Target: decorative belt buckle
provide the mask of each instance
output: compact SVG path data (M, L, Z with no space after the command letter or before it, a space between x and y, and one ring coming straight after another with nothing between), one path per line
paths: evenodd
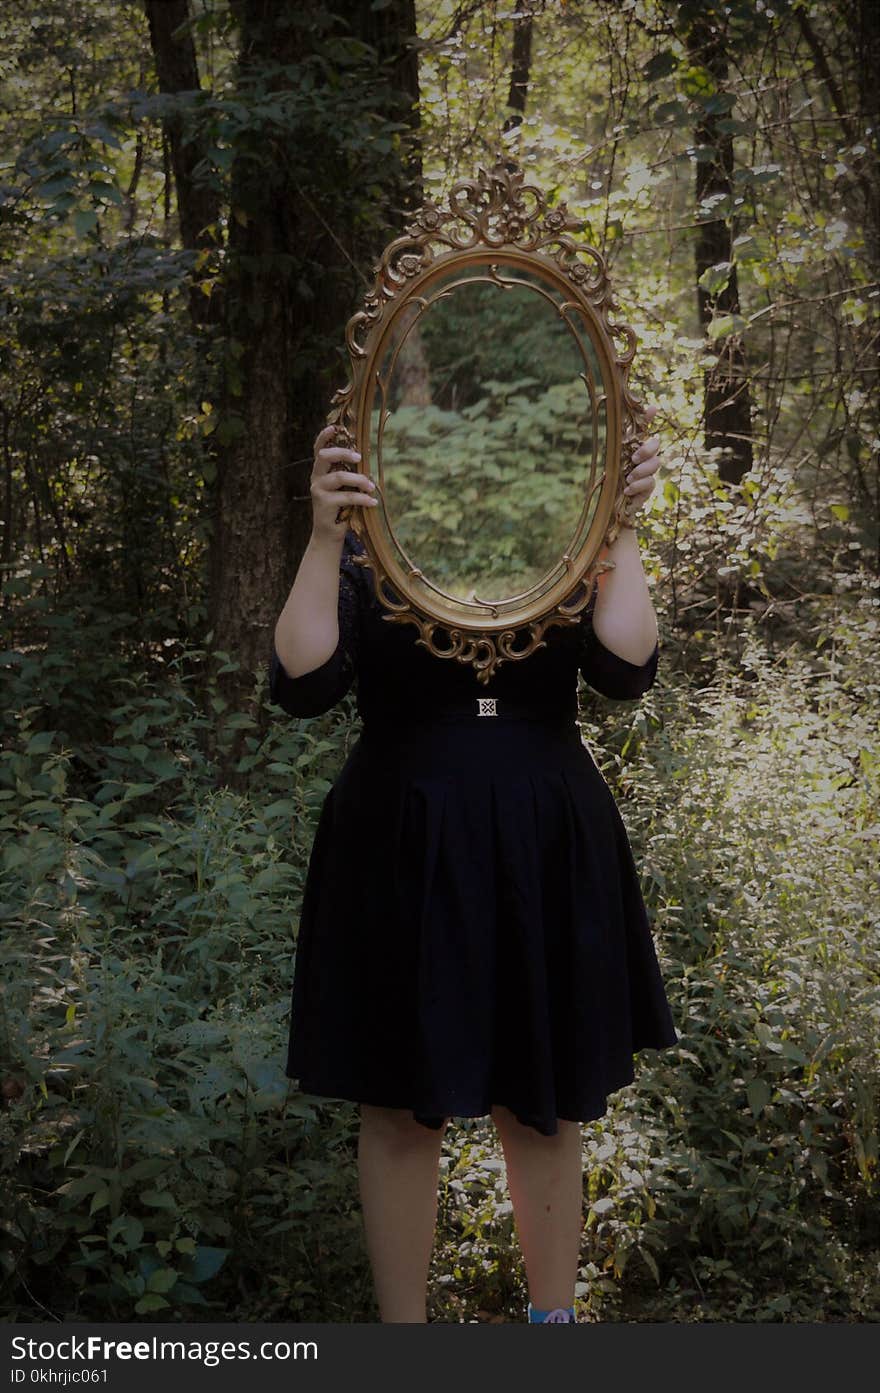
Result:
M478 716L495 716L497 715L495 698L478 698Z

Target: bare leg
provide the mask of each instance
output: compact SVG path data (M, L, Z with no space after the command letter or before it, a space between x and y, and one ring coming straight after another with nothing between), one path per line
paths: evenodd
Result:
M545 1137L532 1127L519 1123L509 1109L497 1105L491 1111L504 1151L510 1197L527 1274L529 1298L533 1306L544 1309L573 1306L580 1247L583 1193L581 1124L559 1119L557 1136Z
M381 1322L426 1323L426 1287L437 1216L439 1161L446 1124L436 1131L416 1122L410 1111L362 1104L358 1149L360 1195L368 1250Z

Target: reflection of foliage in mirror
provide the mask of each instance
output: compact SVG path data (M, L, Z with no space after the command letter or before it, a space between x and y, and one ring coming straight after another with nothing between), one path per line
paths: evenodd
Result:
M583 366L574 340L559 333L560 325L535 295L525 313L519 294L499 290L494 285L474 283L443 300L441 315L436 306L418 320L419 350L431 367L431 400L439 407L457 410L478 400L488 381L508 381L529 377L534 383L533 395L555 383L574 378ZM546 286L546 281L518 270L515 278L525 285ZM430 291L435 294L441 282ZM460 267L455 279L461 279Z
M570 547L585 500L602 471L606 445L604 391L601 368L585 326L567 291L544 275L490 257L436 277L422 295L405 305L393 325L377 370L371 449L381 474L390 526L412 564L443 592L461 599L504 599L528 590L557 567L561 554ZM473 376L474 353L479 358L481 377ZM384 420L380 423L378 403L385 404Z
M386 494L393 492L392 518L397 537L412 559L431 558L425 573L443 590L467 597L472 589L497 598L527 588L543 575L568 542L583 497L585 461L591 453L590 425L583 384L580 380L554 384L532 401L526 393L535 387L528 380L503 383L484 382L484 397L457 413L430 406L402 406L392 416L383 441L383 469L387 471ZM599 415L598 458L604 453L604 415Z

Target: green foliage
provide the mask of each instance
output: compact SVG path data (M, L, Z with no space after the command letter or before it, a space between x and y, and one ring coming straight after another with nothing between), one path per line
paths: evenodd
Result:
M880 1101L880 1003L874 842L878 804L877 687L866 685L875 628L853 606L838 624L835 639L847 651L843 671L835 660L773 662L755 637L747 645L744 680L725 675L690 697L660 687L644 707L645 731L637 758L625 766L621 788L647 884L682 1040L680 1049L645 1065L638 1092L597 1137L591 1170L594 1265L620 1278L632 1247L667 1293L729 1308L735 1319L867 1317L879 1288L851 1283L860 1259L878 1248L878 1105Z
M332 720L324 737L317 722L260 732L256 720L230 708L218 689L227 654L184 650L152 689L131 680L113 657L96 660L106 633L81 646L81 629L60 620L49 654L13 650L3 655L7 703L0 769L0 899L5 928L0 948L0 1067L6 1111L0 1116L3 1306L8 1311L49 1310L60 1318L91 1312L126 1319L177 1310L191 1318L269 1299L262 1275L266 1245L273 1246L286 1313L301 1311L333 1288L315 1224L336 1243L327 1215L348 1192L344 1178L323 1152L347 1128L333 1122L317 1144L318 1105L291 1094L282 1066L296 921L307 849L338 747ZM247 732L243 762L259 769L260 795L255 800L216 788L216 759L244 724ZM352 1220L341 1219L337 1259L351 1262ZM206 672L193 699L192 671ZM53 688L54 706L32 700Z
M431 406L399 406L384 427L382 454L387 508L400 522L395 531L411 558L430 559L430 575L446 588L474 586L478 594L500 585L507 594L537 582L570 544L573 525L584 500L586 469L593 443L590 426L596 430L597 472L604 466L604 416L591 422L582 381L560 382L544 389L535 377L484 382L482 399L457 411ZM524 516L531 520L528 530L519 525Z

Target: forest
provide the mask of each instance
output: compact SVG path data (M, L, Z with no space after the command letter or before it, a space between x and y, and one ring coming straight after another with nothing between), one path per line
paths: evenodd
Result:
M319 808L358 731L354 693L325 715L292 719L267 700L272 633L310 536L313 441L347 372L344 328L367 294L377 257L415 211L507 148L550 198L584 220L638 341L630 386L656 413L662 465L638 534L660 627L659 680L637 703L579 690L579 724L624 814L681 1043L638 1058L636 1078L584 1132L584 1217L577 1294L581 1318L598 1321L863 1322L880 1318L880 936L878 932L880 537L880 169L880 7L863 0L69 0L0 8L0 669L0 1309L7 1321L375 1321L376 1315L357 1202L357 1107L295 1091L283 1070L298 915ZM480 1118L458 1120L444 1139L430 1318L447 1322L519 1320L526 1286L495 1132ZM470 330L439 343L451 408L467 413L467 386L500 370ZM550 439L568 411L529 345L506 366L534 373L534 427Z

